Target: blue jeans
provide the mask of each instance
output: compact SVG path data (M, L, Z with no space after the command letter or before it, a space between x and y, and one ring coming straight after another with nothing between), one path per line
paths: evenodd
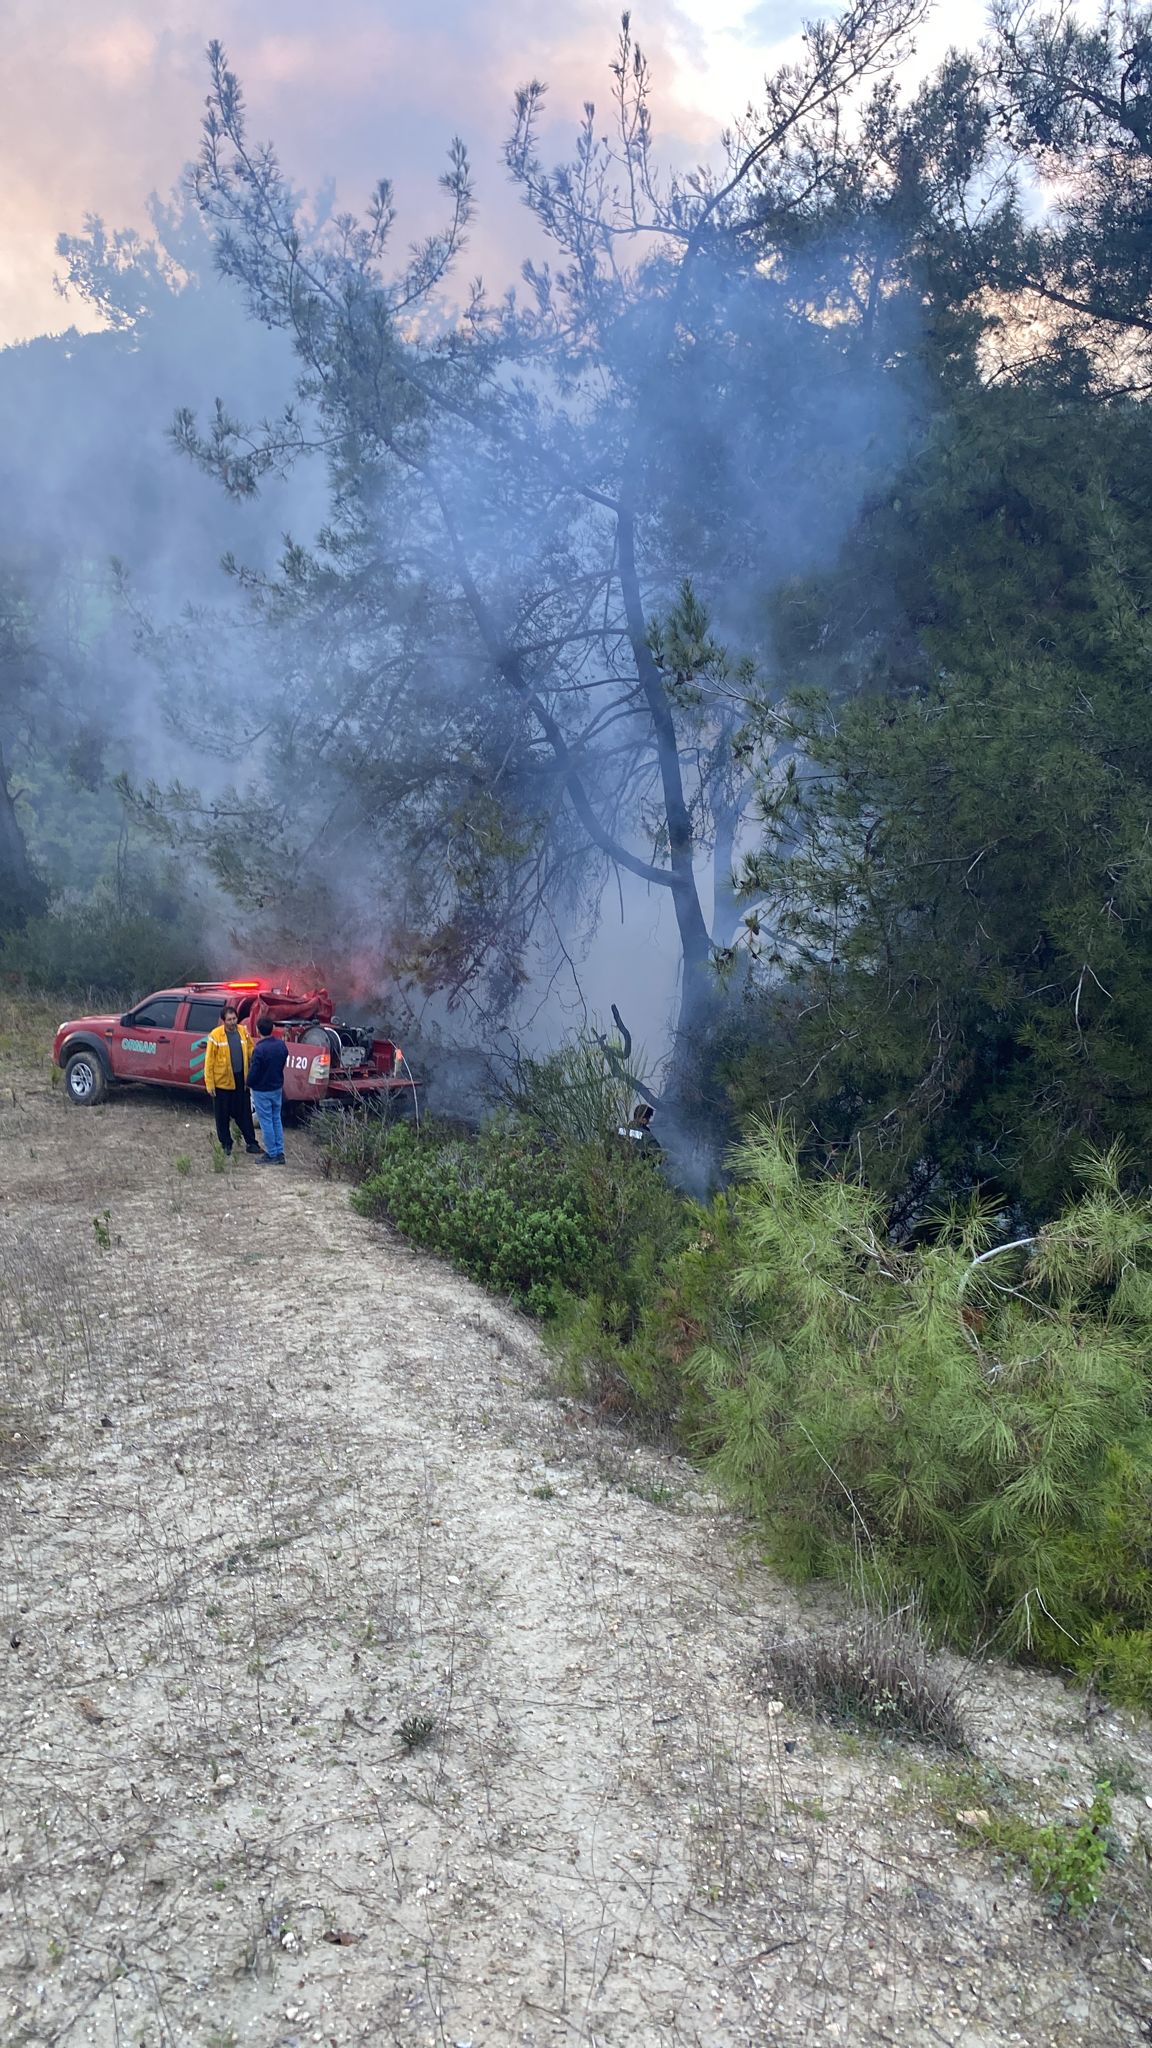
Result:
M252 1091L252 1103L264 1139L265 1149L270 1159L284 1158L284 1145L282 1119L283 1091L278 1089L274 1091Z

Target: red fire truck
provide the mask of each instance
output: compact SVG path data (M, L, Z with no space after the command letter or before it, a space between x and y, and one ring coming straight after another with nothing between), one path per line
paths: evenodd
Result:
M207 1037L220 1021L224 1002L232 1002L254 1038L259 1017L268 1016L289 1046L284 1088L286 1103L312 1104L327 1099L368 1102L390 1096L397 1109L414 1103L417 1086L399 1046L373 1029L334 1021L334 1002L324 988L297 993L286 979L256 979L196 982L154 993L121 1016L88 1016L61 1024L54 1040L53 1061L63 1071L65 1090L72 1102L85 1107L103 1101L112 1085L126 1081L202 1091Z

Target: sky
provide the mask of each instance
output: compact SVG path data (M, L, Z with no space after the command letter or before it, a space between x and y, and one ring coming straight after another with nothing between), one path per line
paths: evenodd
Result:
M100 214L109 227L145 227L148 194L168 195L196 150L206 84L205 45L217 36L244 83L253 134L275 141L295 181L311 189L334 177L341 203L357 207L380 175L396 184L402 233L413 236L432 225L435 182L453 134L462 134L474 157L480 207L468 268L503 286L516 236L516 207L498 157L514 90L535 76L549 83L552 148L562 154L587 97L607 109L620 0L318 0L0 0L5 57L6 119L0 143L0 345L91 322L92 315L54 290L56 234L78 232L86 214ZM755 97L760 78L784 56L815 0L644 0L633 8L633 28L653 67L658 134L670 159L691 162L710 153L723 126ZM981 32L984 0L945 0L919 38L917 66L926 68L951 43L973 43Z

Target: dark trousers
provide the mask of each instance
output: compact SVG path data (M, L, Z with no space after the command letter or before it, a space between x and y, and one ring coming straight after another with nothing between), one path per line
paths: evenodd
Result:
M216 1088L213 1098L217 1139L226 1153L232 1150L231 1124L235 1122L248 1148L255 1149L257 1144L248 1092L245 1088L226 1090Z

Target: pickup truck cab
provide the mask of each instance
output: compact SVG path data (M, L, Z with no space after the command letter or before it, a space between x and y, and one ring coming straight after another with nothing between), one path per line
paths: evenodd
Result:
M267 1014L290 1047L285 1074L285 1102L312 1103L333 1097L347 1101L388 1095L412 1102L417 1085L408 1070L401 1049L372 1028L334 1023L332 1001L325 989L296 993L287 981L257 980L194 983L153 993L121 1016L88 1016L60 1024L54 1041L53 1062L63 1072L66 1095L78 1107L100 1103L116 1083L131 1082L202 1091L207 1037L220 1022L224 1002L232 1002L254 1038L258 1017Z

